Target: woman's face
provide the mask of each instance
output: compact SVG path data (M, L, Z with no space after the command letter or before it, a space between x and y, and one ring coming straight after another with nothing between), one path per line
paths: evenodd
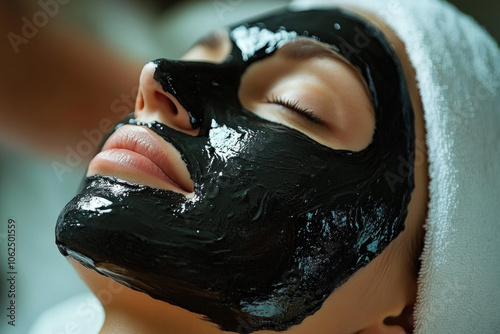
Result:
M57 241L62 252L103 274L156 298L206 316L225 330L235 330L250 318L254 329L285 330L319 309L330 294L357 271L371 261L402 231L413 183L412 172L396 181L387 177L397 173L402 158L409 162L414 143L413 116L401 69L381 36L373 35L370 43L361 48L356 43L358 29L369 30L365 22L340 11L316 11L302 13L286 12L230 29L228 34L213 36L194 47L181 63L160 59L146 65L140 79L141 84L134 116L112 134L89 166L88 178L83 190L63 211L58 222Z

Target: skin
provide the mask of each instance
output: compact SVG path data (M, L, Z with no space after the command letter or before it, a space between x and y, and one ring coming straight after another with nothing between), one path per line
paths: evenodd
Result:
M382 21L371 15L355 9L351 9L377 25L393 45L402 64L414 110L416 135L415 186L409 206L406 228L379 256L355 274L326 300L321 309L302 323L289 329L284 333L335 333L341 334L364 333L402 333L412 331L411 313L417 294L417 271L415 256L420 251L428 199L427 188L428 181L423 112L415 78L415 72L408 59L404 45ZM332 147L358 150L368 145L374 128L373 112L369 106L369 99L360 79L343 61L321 58L305 62L291 61L290 66L276 66L280 55L278 54L250 67L243 77L239 93L242 104L265 118L279 116L274 120L295 128L321 143ZM198 333L223 333L212 324L203 320L201 316L152 298L147 295L119 285L111 280L70 260L82 278L103 304L107 317L100 333L175 333L179 334ZM339 103L344 108L352 108L360 111L344 118L341 112L338 119L321 130L286 110L275 110L283 107L271 105L264 99L270 90L277 94L295 89L294 80L306 81L314 87L333 84L326 79L331 70L345 78L339 97L328 96L319 89L313 89L315 100L321 100L322 104ZM137 101L135 115L138 120L145 121L157 120L167 125L194 135L185 112L175 99L164 92L152 77L152 70L146 66L141 76L141 85ZM219 62L225 58L229 51L229 41L215 47L198 46L189 51L183 59ZM145 175L127 175L130 181L140 180L143 184L154 183ZM332 118L318 107L306 105L325 118ZM89 176L102 171L89 169ZM176 104L178 112L174 113L170 103ZM302 98L300 103L314 103ZM274 333L270 331L259 331L258 333ZM260 80L265 73L267 80ZM114 174L110 168L108 176Z

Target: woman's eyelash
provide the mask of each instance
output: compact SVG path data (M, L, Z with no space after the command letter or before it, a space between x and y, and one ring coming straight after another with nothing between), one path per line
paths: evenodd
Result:
M313 111L307 108L304 108L300 106L299 100L294 100L286 99L281 97L271 96L271 98L266 98L267 103L280 105L286 108L295 112L304 117L310 121L317 124L324 124L323 120L316 115Z

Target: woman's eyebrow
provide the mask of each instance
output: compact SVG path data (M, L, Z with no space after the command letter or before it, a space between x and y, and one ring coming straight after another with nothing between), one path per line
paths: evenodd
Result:
M283 45L279 50L280 55L290 59L305 60L316 57L326 57L341 61L346 64L353 68L355 68L350 62L339 53L334 50L333 46L320 42L311 38L299 37Z
M339 61L348 67L351 72L361 81L367 94L371 98L371 93L365 80L359 68L356 67L333 48L333 46L323 43L311 38L303 37L299 37L283 45L277 52L279 55L288 59L297 60L305 60L313 58L329 58L335 61Z

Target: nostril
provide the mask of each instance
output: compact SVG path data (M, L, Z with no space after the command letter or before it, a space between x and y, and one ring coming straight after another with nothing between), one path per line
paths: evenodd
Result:
M142 110L144 107L144 101L142 93L143 92L139 92L137 99L137 108L138 110Z
M156 91L158 92L155 92L155 97L162 107L170 111L175 115L179 114L178 113L178 110L176 106L171 99L166 96L160 92Z

